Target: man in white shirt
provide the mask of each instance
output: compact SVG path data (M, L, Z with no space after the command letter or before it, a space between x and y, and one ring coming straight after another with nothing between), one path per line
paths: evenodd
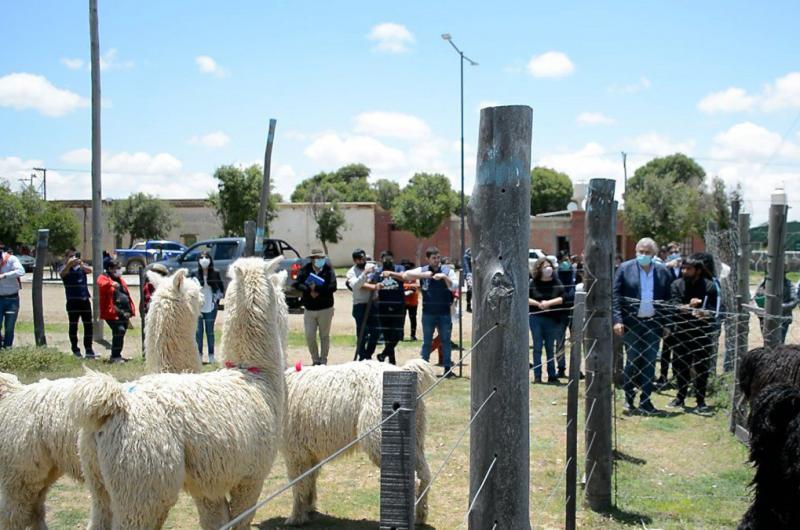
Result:
M0 323L2 327L2 341L0 341L0 349L9 348L13 345L14 330L19 310L19 298L20 282L25 273L24 269L18 258L6 250L4 246L0 243Z
M371 359L378 343L378 322L376 314L372 307L372 298L375 290L380 289L380 284L374 285L367 281L375 269L375 264L367 262L366 252L361 249L355 249L352 254L354 265L348 271L346 275L346 287L352 291L353 301L352 315L355 321L357 342L356 353L356 360L367 360Z

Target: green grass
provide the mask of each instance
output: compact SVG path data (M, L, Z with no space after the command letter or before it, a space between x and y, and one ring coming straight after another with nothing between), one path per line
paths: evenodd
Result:
M746 463L746 448L728 433L726 411L718 407L709 418L683 411L663 417L617 416L616 424L617 451L615 486L616 509L602 515L583 508L582 490L579 486L578 528L632 528L690 529L734 528L748 505L748 484L753 472ZM470 416L470 384L467 378L442 383L426 399L428 422L426 454L433 473L446 463L431 489L429 522L432 528L449 529L461 526L469 497L469 436L464 439L449 462L444 460ZM532 384L530 401L531 433L530 467L531 479L530 513L533 528L564 528L564 493L566 388ZM379 516L379 472L363 455L358 454L331 462L321 471L318 506L322 513L307 528L374 529ZM0 370L17 372L28 383L38 378L80 375L83 363L127 381L145 373L140 359L121 365L82 362L52 349L18 348L0 355ZM54 529L83 527L88 515L88 493L84 487L64 478L53 487L48 499L48 522ZM291 511L291 492L286 492L259 510L253 522L261 528L284 528L283 520ZM197 528L197 514L191 499L182 493L164 528L188 529ZM262 498L286 483L284 464L277 460L262 492ZM710 387L719 391L708 398L712 407L727 403L726 387L715 381ZM292 333L290 355L295 356L306 350L300 333ZM583 420L585 411L580 397L578 455L584 454ZM402 359L417 354L419 344L400 344ZM673 394L655 394L654 405L663 409ZM334 345L351 346L352 336L334 336ZM616 392L616 411L621 411L621 393ZM578 477L584 474L583 458L579 456Z

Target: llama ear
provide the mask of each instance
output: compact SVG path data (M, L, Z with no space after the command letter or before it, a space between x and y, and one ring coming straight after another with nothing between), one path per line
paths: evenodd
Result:
M187 273L187 269L180 269L172 276L173 283L173 287L179 290L182 286Z
M270 260L266 261L264 268L265 272L269 274L275 272L278 268L281 262L285 256L281 255L277 257Z
M235 261L229 266L227 271L227 275L230 280L234 280L238 277L240 277L242 272L239 266L239 260L243 258L241 258Z
M270 280L273 284L276 290L282 291L285 285L288 276L287 271L284 270L270 276Z
M154 271L150 270L145 272L148 280L154 287L158 288L165 279L165 277Z

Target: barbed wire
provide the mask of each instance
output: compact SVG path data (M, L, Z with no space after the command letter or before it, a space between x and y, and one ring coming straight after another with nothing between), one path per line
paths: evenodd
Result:
M497 461L497 456L495 455L482 480L479 487L474 496L471 502L466 513L463 521L459 528L464 528L467 524L469 515L472 511L493 469Z

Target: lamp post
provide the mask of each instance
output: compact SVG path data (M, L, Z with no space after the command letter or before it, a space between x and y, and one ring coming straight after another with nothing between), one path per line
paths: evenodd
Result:
M467 57L454 43L449 33L445 33L441 35L443 40L447 41L460 56L460 165L461 169L460 182L460 254L461 267L459 277L459 286L460 292L465 287L463 268L463 259L465 252L465 216L464 171L464 60L468 61L471 66L478 66L478 63ZM461 362L463 358L463 297L463 293L460 293L459 300L459 377L463 375L463 366Z

